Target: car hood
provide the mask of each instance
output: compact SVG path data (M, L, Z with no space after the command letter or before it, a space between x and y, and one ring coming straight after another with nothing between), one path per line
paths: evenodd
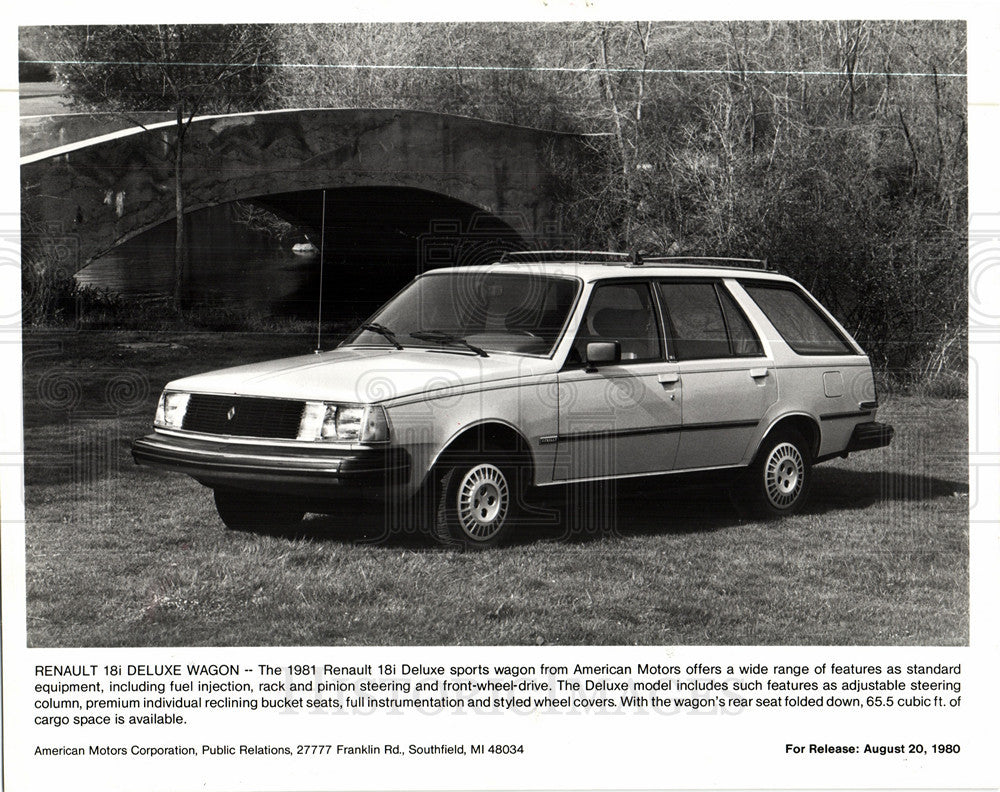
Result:
M167 384L168 389L194 392L361 403L376 403L437 390L469 389L488 383L555 372L558 368L552 360L496 353L486 358L470 353L439 349L347 348L316 354L263 362L210 372L180 379Z

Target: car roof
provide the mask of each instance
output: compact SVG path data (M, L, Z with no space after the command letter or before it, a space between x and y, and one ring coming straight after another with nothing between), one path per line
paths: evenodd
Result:
M579 278L587 282L610 279L677 276L691 278L745 278L764 279L785 282L794 282L791 278L776 272L755 267L730 265L726 259L715 259L679 258L675 260L648 260L640 264L634 264L622 261L511 261L434 270L430 272L521 273L570 276Z

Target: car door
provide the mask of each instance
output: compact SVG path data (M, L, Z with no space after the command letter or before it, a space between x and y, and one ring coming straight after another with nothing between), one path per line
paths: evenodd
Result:
M671 353L675 356L684 397L683 424L674 466L678 471L740 464L756 428L767 410L777 400L777 386L773 360L766 356L760 339L722 281L715 279L663 279L656 284L663 305Z
M676 364L667 361L658 307L649 281L631 278L626 281L602 282L594 287L566 364L558 376L559 418L554 479L559 480L595 479L666 471L672 469L679 439L682 411L682 388ZM592 367L586 364L586 347L589 342L618 342L621 346L621 360Z

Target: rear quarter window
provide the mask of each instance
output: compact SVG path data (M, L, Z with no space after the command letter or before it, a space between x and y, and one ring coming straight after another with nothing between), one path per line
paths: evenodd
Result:
M833 355L850 354L854 351L840 333L797 288L780 284L740 283L793 351L802 355Z

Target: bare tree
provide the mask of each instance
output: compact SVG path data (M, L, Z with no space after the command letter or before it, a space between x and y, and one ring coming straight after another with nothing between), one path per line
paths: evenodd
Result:
M274 59L273 28L265 25L115 25L111 26L68 26L45 29L43 41L49 57L54 61L57 77L67 85L76 105L88 109L115 113L142 127L137 113L146 110L169 110L176 114L173 151L176 227L172 301L179 308L182 302L186 273L184 178L184 143L192 122L200 113L256 109L269 103L271 88L268 81Z

